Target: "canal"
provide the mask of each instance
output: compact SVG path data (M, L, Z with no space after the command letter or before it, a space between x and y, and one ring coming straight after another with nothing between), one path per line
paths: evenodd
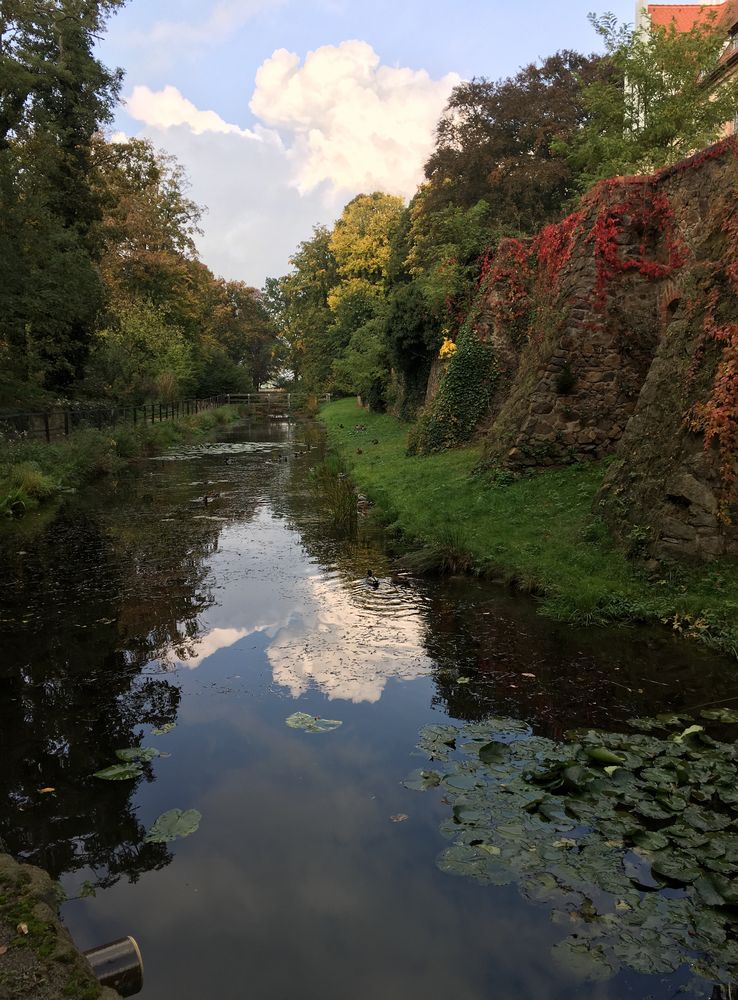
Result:
M0 624L0 835L14 855L47 869L65 888L64 920L82 949L131 933L140 943L147 968L143 1000L293 1000L490 1000L667 1000L690 988L689 996L711 997L714 984L694 984L686 967L658 976L621 969L608 979L586 982L555 960L552 948L569 934L544 902L524 897L514 884L492 887L438 869L450 807L441 787L420 795L402 782L428 760L416 746L423 726L474 722L492 715L524 720L535 734L556 739L575 726L620 730L629 717L689 709L738 695L735 665L663 631L569 629L538 616L534 600L470 578L393 581L382 534L360 518L357 532L336 530L310 472L324 457L320 430L309 424L271 422L225 428L216 442L183 448L64 501L53 514L1 535ZM199 811L199 830L165 844L144 839L158 816L172 809ZM116 750L150 746L156 753L131 780L103 781L93 774L119 762ZM309 733L285 724L297 712L342 723L326 733ZM369 568L381 582L376 589L365 584Z

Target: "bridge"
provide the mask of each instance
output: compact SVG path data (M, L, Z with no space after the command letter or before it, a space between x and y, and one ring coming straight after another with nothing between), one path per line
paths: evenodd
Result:
M247 412L253 415L276 416L289 416L297 406L297 395L285 390L263 390L252 393L228 394L225 398L226 402L246 408ZM331 401L330 393L320 397L321 401Z

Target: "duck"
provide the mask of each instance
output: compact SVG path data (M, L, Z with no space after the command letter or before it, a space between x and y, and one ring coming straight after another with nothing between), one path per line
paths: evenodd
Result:
M380 582L378 578L374 574L372 569L368 569L365 580L366 584L373 589L378 589Z

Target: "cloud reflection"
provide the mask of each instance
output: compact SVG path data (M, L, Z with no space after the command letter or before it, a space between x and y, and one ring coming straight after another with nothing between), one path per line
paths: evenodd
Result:
M221 627L212 629L197 642L193 655L178 662L189 670L199 668L212 656L254 634L262 634L270 639L266 652L275 683L297 698L315 686L330 699L377 703L390 679L413 680L430 672L431 662L425 653L418 595L410 593L400 593L386 583L377 591L366 590L361 582L349 586L335 574L310 576L295 582L297 591L283 615L275 621L244 627Z

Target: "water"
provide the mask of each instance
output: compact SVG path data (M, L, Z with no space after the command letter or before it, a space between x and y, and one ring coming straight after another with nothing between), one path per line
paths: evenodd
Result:
M418 998L553 1000L673 997L688 979L685 970L660 978L623 972L606 983L581 983L561 971L549 951L567 932L551 922L548 909L524 901L515 887L487 888L437 871L434 860L446 844L438 831L449 810L438 791L419 796L400 784L424 760L415 749L419 729L427 723L483 718L491 712L527 719L542 735L557 736L579 724L617 728L628 717L738 697L734 665L659 631L574 631L539 618L533 601L473 580L419 581L409 588L391 586L381 537L361 529L357 541L336 534L309 482L309 469L320 457L315 427L275 424L224 431L221 442L145 463L133 474L70 498L52 518L25 522L21 536L0 538L4 571L0 586L0 833L12 852L51 871L68 893L62 916L83 949L131 933L141 943L146 965L144 1000L240 999L411 1000ZM141 744L163 751L137 782L105 783L90 775L115 761L115 749ZM198 833L169 845L144 843L145 832L162 812L195 808L203 815ZM343 722L336 732L311 736L284 725L295 710ZM384 578L377 592L362 583L368 567ZM151 729L173 723L172 732L152 737Z

